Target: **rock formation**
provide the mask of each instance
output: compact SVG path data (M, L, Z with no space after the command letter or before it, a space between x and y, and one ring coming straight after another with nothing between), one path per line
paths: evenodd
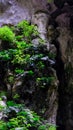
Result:
M5 65L1 66L1 73L0 78L1 86L5 86L8 88L8 92L10 91L13 97L16 92L21 95L22 91L24 91L23 96L22 94L21 98L28 97L22 101L26 103L25 104L39 113L41 113L40 111L45 114L41 114L46 118L49 123L52 123L58 125L58 130L73 130L73 100L72 102L73 96L73 33L73 0L54 0L54 2L48 3L47 0L21 0L21 3L20 0L0 0L0 26L7 25L5 24L16 25L19 21L24 20L24 19L37 26L38 28L40 38L42 38L47 46L47 48L42 49L44 52L44 49L49 52L53 52L56 56L56 62L53 66L48 68L46 64L46 67L48 72L50 73L50 71L55 78L54 82L53 82L49 88L50 89L45 90L44 89L45 93L38 88L37 90L37 87L34 89L35 84L34 84L32 79L28 81L28 85L26 82L24 86L23 87L24 82L24 78L28 79L28 72L26 72L26 74L14 78L14 82L12 83L8 81L7 81L6 77L11 73L13 76L12 72L8 71L8 74L4 72L3 67L5 67ZM45 61L45 63L48 63L51 61L46 58L43 57L42 61ZM33 42L38 41L38 39L34 39ZM29 84L30 88L28 89L27 85L28 86ZM47 73L45 69L44 72L45 70L44 76L46 72ZM2 73L5 73L3 77ZM32 102L32 105L30 105L30 102ZM37 105L38 107L39 110L37 110ZM0 44L0 49L1 47L1 42ZM22 87L23 85L22 90L21 89L21 85ZM43 105L42 107L42 103L43 101ZM47 109L43 108L46 107ZM34 70L37 71L37 70L38 69ZM5 78L5 80L2 79ZM12 88L9 87L12 86Z

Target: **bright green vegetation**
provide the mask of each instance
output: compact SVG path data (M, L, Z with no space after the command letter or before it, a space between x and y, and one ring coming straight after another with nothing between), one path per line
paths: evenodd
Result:
M19 33L19 36L23 35L21 36L23 37L29 42L30 41L31 42L33 36L39 35L38 34L36 26L35 28L34 25L30 25L27 21L24 21L20 22L17 26L18 29L22 31Z
M0 64L4 65L5 67L5 72L6 74L9 69L11 71L13 75L11 75L5 79L11 85L13 84L16 76L19 76L24 75L24 80L26 81L26 79L28 82L28 86L30 86L30 82L28 81L34 81L35 85L34 87L36 88L43 89L48 88L55 79L51 74L50 76L49 67L47 66L51 66L49 62L46 58L47 56L48 58L49 59L54 60L56 56L48 51L47 52L47 47L42 43L45 41L37 43L39 44L38 45L34 45L31 41L37 37L40 39L38 40L41 41L41 39L39 38L37 28L33 25L30 25L29 22L25 21L23 21L18 24L18 25L14 27L10 27L6 26L0 28L0 39L1 45L0 60ZM43 126L44 119L43 119L34 112L28 109L22 104L18 104L12 101L8 101L7 104L7 110L6 108L5 113L8 117L8 118L6 122L2 121L0 121L0 130L30 130L31 127L34 130L37 128L37 130L56 130L56 127L45 123ZM14 100L17 99L21 98L19 94L20 93L16 93L13 98ZM25 83L26 86L26 82ZM44 60L45 59L47 60Z
M44 119L43 119L39 116L33 111L30 110L26 108L25 107L23 104L16 104L16 103L12 101L8 101L7 103L7 107L5 111L3 112L8 115L9 119L8 117L8 121L3 122L5 121L0 121L0 130L14 130L18 129L23 130L30 130L31 127L33 130L35 130L36 127L37 129L38 130L55 130L56 127L48 124L44 124L43 126L43 123ZM15 117L12 117L13 116Z
M1 40L6 42L10 42L10 43L14 41L15 37L14 33L13 33L9 27L5 26L3 27L1 27L0 30L0 38Z
M12 68L12 70L15 75L18 74L22 74L28 71L28 75L30 76L34 76L35 81L38 86L41 87L42 87L41 81L43 83L43 87L47 85L47 84L51 84L52 80L54 80L54 77L50 76L47 76L44 72L46 68L47 63L42 60L42 58L47 56L54 61L55 55L47 51L47 49L45 45L41 43L40 43L36 46L33 44L32 43L33 37L38 37L38 33L37 29L34 25L30 25L29 22L25 21L21 21L17 26L11 28L6 26L0 28L0 34L1 44L5 44L2 47L2 51L0 53L0 61L4 63L6 63L6 65L9 69ZM35 69L36 69L38 73L35 78ZM13 77L11 77L9 78L10 82L13 80ZM6 44L9 44L10 47L8 48L7 49ZM39 81L37 80L40 79ZM6 50L5 48L6 46ZM40 71L40 75L39 73ZM10 46L11 45L13 46Z

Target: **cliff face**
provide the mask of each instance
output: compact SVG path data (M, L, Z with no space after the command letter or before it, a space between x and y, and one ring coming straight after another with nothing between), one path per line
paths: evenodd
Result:
M34 13L40 10L40 11L45 10L43 11L47 11L46 6L46 1L42 0L43 1L40 0L36 2L35 0L30 0L24 1L26 0L21 0L21 2L18 0L11 0L13 1L9 0L4 0L6 1L2 0L4 1L0 1L0 25L3 24L9 24L7 23L11 24L15 24L24 19L31 21L32 18Z
M72 79L73 61L72 57L73 53L73 40L72 36L73 30L72 17L73 19L72 10L73 6L72 6L73 4L70 4L73 2L71 1L59 1L59 3L55 0L55 3L57 7L56 12L55 10L52 14L52 18L54 18L56 23L57 23L57 27L55 28L57 28L59 32L59 36L58 37L55 41L56 41L56 43L58 50L59 54L58 52L57 63L57 72L59 80L59 84L60 83L58 88L59 96L59 104L57 116L57 122L61 127L61 129L72 130L73 128L72 121L73 123L72 114L72 105L73 107L72 97L73 93L72 88L73 84L72 86L73 78ZM62 7L60 7L60 3L63 4ZM62 2L64 3L61 3Z
M58 84L58 80L57 78L55 69L52 66L54 63L55 65L55 61L50 61L47 57L47 53L48 51L48 55L50 51L54 56L54 52L56 52L56 49L54 45L50 45L49 43L47 31L48 30L49 14L49 13L46 0L24 0L15 0L10 1L6 0L8 1L1 1L0 4L0 25L8 24L10 26L14 24L15 25L20 21L25 19L26 20L27 20L31 23L37 26L38 28L40 38L42 38L47 46L47 49L43 44L43 48L39 46L39 48L35 46L35 50L34 55L38 52L37 56L40 53L42 53L46 56L42 58L40 62L44 62L45 66L44 72L41 70L39 70L35 67L37 66L31 66L31 68L34 67L34 69L35 75L41 76L41 74L43 78L46 77L46 78L50 76L54 77L54 80L51 85L42 82L42 85L47 85L48 88L39 87L38 85L41 85L38 83L37 82L37 87L36 84L35 77L34 75L34 79L30 78L28 79L28 73L26 76L25 73L22 77L20 76L17 78L15 78L13 83L12 84L8 81L8 77L14 74L9 70L4 74L3 75L0 80L1 84L1 86L6 86L8 93L8 98L15 95L17 93L19 94L22 99L28 107L33 109L34 110L39 114L43 115L43 117L45 117L49 123L54 124L56 124L56 119L58 104L57 94ZM38 38L34 38L32 42L36 45L38 44ZM1 67L1 74L4 73L3 70L3 64ZM2 44L1 43L0 48L4 49ZM45 82L49 82L49 79L45 80L44 78ZM36 55L35 58L37 58ZM40 66L39 66L40 68L42 67ZM2 80L3 77L3 82ZM33 49L32 51L34 51ZM38 78L36 79L38 80ZM26 81L28 80L28 82ZM11 87L12 85L12 89ZM37 49L37 52L36 51ZM38 61L37 62L38 64ZM50 65L51 64L51 67ZM27 67L26 68L27 70Z
M26 3L26 0L24 4L23 5L22 0L20 4L19 2L15 0L9 1L11 0L6 0L4 1L0 1L0 25L5 24L9 24L7 23L11 24L15 24L23 19L25 19L30 20L31 16L31 12L28 10L31 8L31 4L29 2L29 6L27 6L28 0Z
M21 93L24 89L24 93L22 97L22 98L26 97L24 95L27 97L25 103L28 104L27 101L30 102L30 96L31 98L32 104L32 108L38 112L39 113L44 109L45 109L43 115L48 121L50 123L56 124L59 125L58 129L63 130L73 130L73 100L72 102L73 96L73 72L72 74L73 68L73 22L73 4L72 0L58 0L54 0L54 3L48 3L47 0L21 0L21 3L20 0L1 0L0 3L0 27L4 24L13 24L15 25L20 21L24 19L27 20L35 25L37 25L40 37L45 40L45 44L47 45L47 51L53 52L56 56L56 63L48 69L46 65L46 67L49 74L50 70L52 74L55 78L55 81L50 85L48 89L43 92L43 89L41 92L41 89L37 89L37 90L32 87L32 83L34 87L35 85L34 83L29 81L30 91L26 89L27 84L23 86L23 90L21 90ZM21 77L17 80L17 79L14 80L13 89L13 94L17 92L20 94L18 91L18 84L22 85L24 82ZM39 39L35 39L34 38L33 43L37 43ZM46 63L47 59L47 58L43 59ZM45 70L44 76L46 72L47 73L45 69L44 72ZM6 80L6 85L8 84ZM43 101L43 106L41 105L42 103ZM43 108L46 107L47 109Z

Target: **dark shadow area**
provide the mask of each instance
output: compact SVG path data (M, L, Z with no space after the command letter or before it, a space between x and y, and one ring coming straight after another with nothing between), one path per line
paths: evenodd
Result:
M58 106L59 104L58 108L56 120L56 125L58 126L57 129L58 130L66 130L64 124L63 123L65 122L63 122L66 111L65 110L65 99L64 98L65 94L64 87L65 89L64 85L65 86L64 82L65 84L64 80L65 82L65 75L64 68L64 64L62 60L61 59L61 54L60 47L58 41L57 42L56 40L55 45L57 49L56 65L55 67L57 74L57 75L59 82L58 91L59 95L58 96Z

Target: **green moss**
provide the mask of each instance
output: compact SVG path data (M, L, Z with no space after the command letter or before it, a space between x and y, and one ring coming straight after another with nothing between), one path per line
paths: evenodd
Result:
M45 66L43 62L41 61L40 60L37 64L37 66L40 70L45 68Z
M8 82L12 84L14 83L14 76L12 75L8 77Z
M49 130L56 130L56 126L52 126L54 125L50 126Z
M8 81L8 83L13 84L10 86L13 86L14 81L16 81L17 80L13 78L15 78L18 76L22 76L24 72L24 80L25 82L21 88L22 89L22 87L26 88L25 86L28 80L28 86L29 88L34 87L34 91L36 87L37 88L44 88L48 88L51 84L55 78L52 76L50 76L49 69L49 65L47 60L42 60L43 57L47 57L54 60L55 56L54 54L49 52L45 46L46 45L40 43L44 43L44 42L41 38L38 45L36 46L32 44L33 35L34 36L38 35L38 32L35 26L34 25L30 25L29 22L25 21L23 21L13 28L13 32L9 27L5 26L0 28L0 39L5 42L14 45L10 48L6 48L8 49L6 51L5 49L0 52L0 61L1 65L3 62L5 66L6 67L1 69L5 69L5 74L8 73L8 68L12 73L14 75L9 76L6 77L6 81ZM9 109L10 105L12 107L14 112L15 112L14 115L11 115L8 122L5 124L5 122L2 122L1 127L0 125L1 130L5 130L4 129L3 125L6 125L5 128L7 129L14 130L20 128L22 129L20 130L29 130L29 128L35 129L36 127L37 129L38 130L49 130L49 127L44 124L45 125L43 125L41 117L39 117L36 113L22 107L22 103L21 105L19 105L12 101L8 101L7 104L7 112L11 110ZM12 97L15 101L20 98L21 100L21 95L17 94L21 92L23 91L21 90L17 93L15 93L14 97ZM55 130L52 126L50 129L51 130ZM46 111L42 108L43 109L43 113ZM15 110L19 110L18 112ZM37 89L36 90L37 92Z
M1 27L0 30L0 39L3 41L12 43L15 39L15 35L12 31L8 26L3 26L5 27Z
M0 121L0 130L7 130L7 127L6 122L2 121Z
M20 97L20 95L19 94L15 94L13 97L13 99L19 99Z
M7 95L6 91L0 91L0 97L1 97L5 95L6 96ZM3 99L1 98L0 98L1 101ZM1 89L1 85L0 87Z
M23 71L25 70L16 68L15 71L16 74L23 74L25 72Z
M2 51L0 53L0 59L7 61L10 60L11 56L10 58L8 51L6 50Z
M37 87L38 86L42 88L43 88L48 85L49 87L51 84L55 79L55 77L50 77L52 76L48 77L38 77L36 80Z
M28 21L24 20L22 21L19 23L18 23L17 27L20 31L20 34L23 35L24 38L28 40L26 41L31 41L33 35L34 36L38 35L38 33L37 29L34 25L30 25Z
M39 130L56 130L57 127L54 125L50 124L46 124L44 125L40 125L38 129Z
M28 73L30 76L34 75L34 72L31 70L29 70Z

